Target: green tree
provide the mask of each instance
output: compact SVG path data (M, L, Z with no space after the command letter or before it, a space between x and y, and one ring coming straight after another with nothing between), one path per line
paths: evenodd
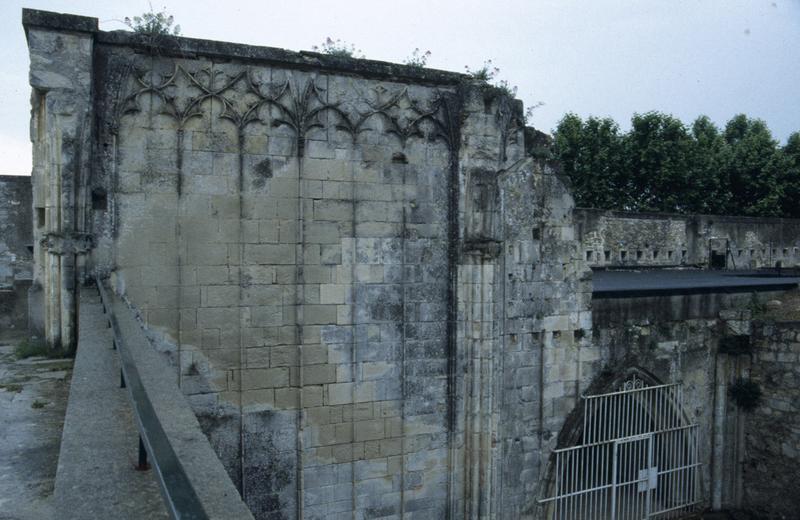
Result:
M782 187L782 194L780 206L782 215L787 217L800 218L800 132L795 132L789 136L787 143L782 150L785 162L785 169L780 180Z
M561 163L562 170L572 181L575 200L578 206L612 209L618 206L619 197L623 190L620 185L622 168L622 141L618 125L612 119L590 117L584 122L576 114L568 114L559 122L554 139L554 153Z
M731 199L730 182L727 176L729 171L730 153L728 145L718 127L706 116L700 116L693 122L691 132L694 143L688 178L688 189L686 194L688 210L695 213L714 214L720 214L727 211Z
M727 213L757 216L777 216L781 213L782 188L779 181L783 169L787 167L785 158L763 120L752 119L740 113L727 123L725 130L725 139L730 148L730 161L727 165L727 174L730 183L731 199L727 209Z
M563 171L572 181L575 200L579 206L609 209L762 216L800 216L800 132L791 135L785 147L780 147L763 121L738 115L731 119L722 132L707 116L699 116L689 128L672 116L657 112L634 115L630 131L622 134L614 120L589 117L586 121L571 113L564 116L556 128L552 150L554 158L561 163Z
M693 152L693 141L686 128L681 121L669 115L657 112L651 112L643 114L635 114L632 119L632 127L625 139L626 164L629 180L627 193L622 195L623 199L629 197L631 209L650 211L684 212L688 210L687 197L690 185L688 176Z

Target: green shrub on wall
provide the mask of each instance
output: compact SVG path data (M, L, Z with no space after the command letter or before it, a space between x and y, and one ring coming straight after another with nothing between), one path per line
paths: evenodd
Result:
M728 392L731 399L736 405L746 411L750 411L756 408L760 402L762 395L762 391L759 384L749 379L741 378L737 378L731 385Z

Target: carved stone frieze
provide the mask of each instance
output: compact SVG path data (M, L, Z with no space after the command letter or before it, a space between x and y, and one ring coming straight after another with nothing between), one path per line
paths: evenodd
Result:
M160 102L159 113L175 120L181 132L191 118L205 116L204 102L213 99L219 101L223 107L218 117L231 121L241 131L252 122L274 127L286 126L291 129L297 139L296 150L299 157L303 155L308 132L316 128L326 128L323 113L333 114L334 120L331 126L350 135L355 143L362 132L372 130L367 123L373 117L381 117L386 133L397 136L403 148L411 137L442 141L452 150L457 144L460 121L454 94L439 91L430 102L414 99L406 87L392 93L382 87L376 88L372 99L357 100L362 108L345 108L341 101L330 101L324 88L320 87L315 78L299 81L286 80L279 83L263 82L257 79L252 69L247 68L231 74L206 68L191 72L179 64L175 64L170 74L157 75L144 69L133 70L133 85L119 103L118 118L142 111L141 100L146 93L157 97ZM260 110L266 107L275 108L271 112Z

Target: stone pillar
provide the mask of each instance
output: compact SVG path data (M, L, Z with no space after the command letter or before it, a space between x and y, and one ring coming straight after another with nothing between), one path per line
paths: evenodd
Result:
M503 411L503 314L505 303L498 289L502 283L502 269L501 254L505 246L503 239L498 181L505 167L520 159L523 154L521 103L508 97L502 90L483 84L473 84L466 89L464 99L464 121L461 131L461 148L459 156L459 249L457 271L457 300L458 316L455 383L456 415L454 457L452 466L454 486L452 490L455 518L483 519L507 517L500 495L503 483L503 429L505 425L500 424Z
M44 307L42 328L47 342L54 348L74 349L77 336L78 266L80 256L88 251L91 242L83 233L84 210L82 188L88 175L91 144L92 60L94 34L97 30L97 19L68 15L60 15L24 9L22 22L26 32L31 63L29 80L32 90L31 140L33 144L33 168L32 172L34 219L34 279L33 304Z

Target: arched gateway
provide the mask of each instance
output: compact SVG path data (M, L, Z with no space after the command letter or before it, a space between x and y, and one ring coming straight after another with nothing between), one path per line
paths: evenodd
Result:
M696 507L700 501L698 447L698 426L689 421L683 411L683 393L681 383L649 384L635 374L612 392L582 397L583 421L579 444L554 450L551 459L551 480L548 497L540 501L547 520L632 520L677 518Z

